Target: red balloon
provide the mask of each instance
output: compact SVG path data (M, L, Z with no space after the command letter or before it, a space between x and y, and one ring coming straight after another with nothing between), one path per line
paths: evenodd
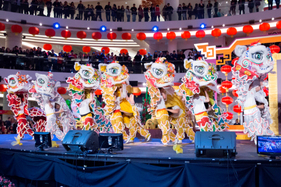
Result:
M117 38L117 34L113 32L111 32L107 34L107 38L110 40L113 40Z
M22 27L19 25L12 25L11 30L11 31L17 35L18 34L22 32Z
M110 51L109 47L102 47L101 50L102 53L104 51L105 54L108 54Z
M196 33L196 37L200 39L200 40L205 37L205 31L203 30L198 30Z
M28 30L30 34L34 36L38 34L39 34L39 29L36 27L30 27L29 30Z
M147 53L148 52L144 49L140 49L139 51L140 55L146 55Z
M141 32L136 35L137 39L142 41L146 39L146 34L142 32Z
M175 39L176 37L176 36L175 32L171 32L173 31L169 32L166 34L166 38L171 41Z
M52 45L50 44L44 44L43 46L43 50L44 49L48 51L52 50Z
M98 88L95 92L95 95L102 95L102 91L99 89Z
M154 32L153 38L158 41L162 39L163 37L162 33L160 32L156 32L155 34Z
M3 84L0 84L0 92L6 92L7 90L7 85Z
M98 40L102 38L102 34L99 32L93 32L92 34L92 38L96 40Z
M83 46L82 50L84 51L82 52L89 53L91 50L92 49L88 46Z
M268 23L261 23L259 26L259 30L263 32L265 32L269 30L270 28L270 24Z
M223 115L225 115L227 120L231 120L233 118L233 114L230 112L224 112Z
M45 30L45 35L49 37L50 38L54 36L56 35L54 34L56 34L54 29L49 29Z
M221 83L222 87L229 89L232 87L232 82L230 81L224 81Z
M253 31L253 27L250 25L245 25L243 28L243 32L248 35L252 33Z
M279 29L281 29L281 21L278 21L276 24L276 28Z
M130 40L131 38L131 34L129 33L123 33L122 35L122 39L125 40Z
M67 52L71 52L72 48L72 46L70 45L64 45L63 47L63 51Z
M6 30L5 29L5 24L4 24L0 22L0 31Z
M120 52L122 54L127 54L128 52L128 50L126 49L121 49Z
M85 31L78 31L76 35L78 39L79 37L81 40L87 37L87 35Z
M236 89L232 91L233 96L238 97L238 93L236 92L239 90Z
M224 103L226 105L231 105L229 104L233 103L233 99L230 97L228 96L226 96L222 98L222 103Z
M237 113L241 113L242 111L241 106L237 105L233 106L233 111Z
M271 53L279 53L280 51L280 47L276 45L271 45L273 46L270 46Z
M220 35L221 37L221 30L216 28L214 29L213 29L211 33L213 37L218 38Z
M184 31L181 35L182 38L186 40L190 38L191 36L190 32L188 31Z
M57 90L58 93L61 94L66 94L67 90L67 89L63 87L59 87Z
M226 75L231 72L231 69L232 67L228 65L225 65L221 67L221 72L225 73Z
M67 30L63 30L62 32L61 30L61 36L65 38L66 39L70 37L71 37L71 31Z
M231 27L227 29L227 34L232 37L237 34L237 29L235 27Z

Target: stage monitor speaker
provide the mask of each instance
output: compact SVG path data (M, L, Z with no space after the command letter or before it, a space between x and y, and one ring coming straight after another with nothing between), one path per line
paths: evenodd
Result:
M47 148L52 147L52 144L50 132L34 132L35 147L39 148L42 151L44 151L44 148Z
M249 24L254 24L255 22L255 20L249 20Z
M137 87L138 85L138 81L129 81L130 85L134 87Z
M27 24L27 21L25 20L21 20L21 24Z
M109 152L113 150L123 150L123 134L121 133L100 133L99 136L99 146L100 150L105 151L105 150Z
M117 31L123 31L122 27L117 27Z
M187 29L188 28L189 29L193 29L193 25L188 25Z
M235 157L237 153L236 152L236 136L235 132L196 132L195 137L195 151L196 157L200 157L219 158L223 158L221 157L228 158Z
M83 152L87 151L91 152L95 152L98 150L99 142L98 134L94 131L78 130L70 130L66 135L64 139L63 140L62 144L67 151L76 152Z

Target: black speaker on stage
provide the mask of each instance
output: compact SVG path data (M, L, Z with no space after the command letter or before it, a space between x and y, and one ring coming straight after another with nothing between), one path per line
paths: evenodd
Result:
M121 133L100 133L99 136L99 146L100 150L105 151L105 150L109 152L114 150L119 151L119 150L123 150L123 134Z
M225 157L223 158L228 158L235 157L237 153L236 152L236 136L235 132L196 132L195 137L195 151L196 157L203 157L220 158Z
M63 140L62 144L67 151L76 152L83 152L88 151L95 152L98 150L99 146L99 141L98 134L94 131L76 130L70 130L66 135L64 139Z

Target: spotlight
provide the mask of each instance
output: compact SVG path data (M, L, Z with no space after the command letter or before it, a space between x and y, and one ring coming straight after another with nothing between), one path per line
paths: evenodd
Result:
M182 30L182 28L179 28L179 30Z
M39 23L40 26L42 26L42 23Z
M157 26L155 26L151 29L155 32L157 32L159 29L159 27Z
M167 31L171 30L169 29L171 28L167 28Z
M67 29L70 27L66 26L66 30Z
M133 32L134 30L135 29L130 30Z
M56 21L53 25L53 28L58 29L60 29L60 24L57 22Z
M87 30L91 29L89 28L91 27L87 27Z
M6 19L6 22L9 22L9 19Z
M261 18L259 21L260 22L262 22Z
M206 24L205 23L201 23L200 26L201 29L205 29L206 28Z
M112 30L113 29L110 29L110 33Z
M105 26L101 26L100 29L101 32L105 32L107 30Z
M274 17L271 19L274 20Z

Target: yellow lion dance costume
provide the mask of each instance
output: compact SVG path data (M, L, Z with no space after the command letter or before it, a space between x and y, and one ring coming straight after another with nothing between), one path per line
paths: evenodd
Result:
M151 98L151 106L150 111L152 115L152 120L156 119L159 127L162 131L162 138L161 140L164 145L166 145L171 141L177 143L181 143L184 138L186 133L190 140L194 140L194 132L191 126L189 126L189 122L187 114L187 109L184 102L181 97L175 91L173 87L174 83L173 84L175 73L175 66L171 63L167 62L165 58L158 58L155 63L146 63L144 67L148 70L145 73L145 77L147 81L148 91ZM175 135L170 127L172 123L177 131L177 134Z
M123 134L123 139L127 142L125 143L130 143L134 141L137 131L142 136L149 142L151 136L149 132L145 129L141 123L140 116L139 112L137 108L134 104L133 95L130 95L130 99L128 96L128 93L132 93L132 87L128 84L129 77L128 70L125 65L121 66L118 62L113 62L110 64L99 64L99 69L102 74L101 77L101 86L103 99L106 105L105 108L106 112L105 115L110 117L111 122L114 132ZM125 130L126 126L129 130L129 134L128 136Z

